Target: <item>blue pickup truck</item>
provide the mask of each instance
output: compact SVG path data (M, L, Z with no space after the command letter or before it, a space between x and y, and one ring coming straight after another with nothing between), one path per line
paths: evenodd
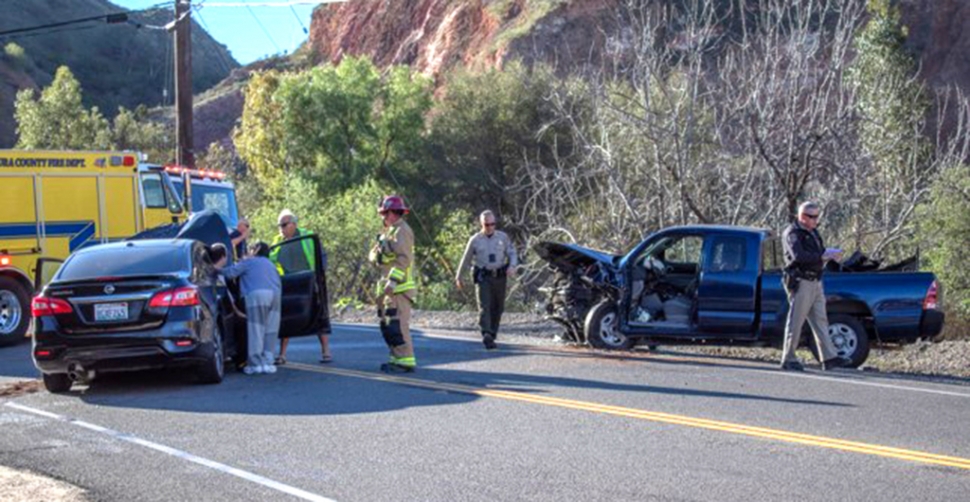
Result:
M542 241L533 248L554 272L553 285L542 289L549 294L546 317L563 325L567 338L599 348L628 349L637 344L713 344L781 347L788 304L781 280L783 263L781 241L768 230L742 227L697 225L668 228L653 234L624 255L614 255L569 244ZM908 343L940 334L945 316L937 307L938 285L933 273L917 272L914 259L905 264L860 272L848 271L832 265L823 277L830 327L828 336L855 368L866 361L871 343ZM804 339L814 349L814 338L807 335Z

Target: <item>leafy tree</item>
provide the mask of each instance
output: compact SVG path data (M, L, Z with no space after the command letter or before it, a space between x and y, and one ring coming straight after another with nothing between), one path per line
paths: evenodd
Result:
M280 120L281 108L274 96L280 84L281 74L275 71L253 73L247 86L244 91L245 101L240 125L234 135L234 144L240 156L251 169L250 174L266 194L279 195L284 189L283 184L286 172L289 168L283 145L285 134Z
M937 276L944 286L945 305L965 320L970 319L970 269L966 266L970 261L970 220L967 216L970 212L970 166L965 164L947 171L934 184L928 203L922 208L921 219L920 237L925 246L925 254L930 268Z
M424 127L424 116L430 107L430 87L425 79L415 76L406 67L394 67L382 76L367 58L346 58L337 66L322 66L284 79L278 92L283 128L288 133L283 147L296 168L306 169L311 176L337 191L353 186L369 177L387 177L386 168L390 166L399 169L409 162L407 155L421 140Z
M913 203L912 195L926 189L935 174L928 161L930 146L923 133L924 125L930 106L921 83L916 77L916 62L904 46L908 36L906 27L902 25L899 8L889 0L868 0L869 21L856 36L854 43L856 57L845 74L849 85L855 93L855 105L860 121L858 132L863 150L869 161L868 170L865 165L856 174L858 193L852 197L856 205L852 210L859 246L862 228L872 226L882 229L880 243L873 248L876 252L886 243L898 237L890 229L903 229L906 222L897 220L898 215L912 213L905 208ZM866 217L875 220L867 225L859 219ZM861 210L866 204L876 211Z
M391 179L388 167L405 174L414 169L416 152L420 152L424 130L424 117L431 105L430 82L402 67L392 68L382 75L368 59L347 57L338 65L326 65L297 73L282 74L271 72L255 75L247 89L242 124L234 139L241 156L269 186L279 187L283 176L296 172L327 187L328 193L338 193L371 178Z
M164 163L170 160L173 156L174 151L171 132L164 124L149 120L147 116L147 107L141 106L132 111L120 106L118 114L114 118L111 132L113 149L133 150L147 154L150 161Z
M27 149L44 149L88 150L107 149L112 146L112 137L108 121L96 107L87 110L82 103L82 89L68 67L62 66L57 71L53 82L41 92L40 98L35 100L33 90L27 89L18 92L15 104L15 118L18 123L17 129L19 136L17 147Z
M432 128L432 138L437 160L435 168L436 192L448 194L451 203L468 207L475 213L488 206L507 216L515 214L522 205L520 198L530 195L515 189L522 166L530 162L554 165L557 156L569 151L568 134L561 134L563 127L557 120L552 106L547 98L558 80L549 68L541 67L530 69L519 63L511 63L503 70L490 70L483 73L458 72L451 75L445 95L435 107Z

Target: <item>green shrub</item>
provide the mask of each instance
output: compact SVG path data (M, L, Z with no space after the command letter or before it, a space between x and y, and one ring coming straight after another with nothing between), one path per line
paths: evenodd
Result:
M22 70L26 67L27 61L27 57L24 49L16 43L10 42L4 46L3 59L11 64L16 70Z
M970 261L970 181L970 166L962 165L947 170L933 186L928 203L922 208L920 234L925 247L924 256L929 269L935 273L943 287L943 302L950 316L948 323L962 323L965 327L970 321L970 270L967 266Z

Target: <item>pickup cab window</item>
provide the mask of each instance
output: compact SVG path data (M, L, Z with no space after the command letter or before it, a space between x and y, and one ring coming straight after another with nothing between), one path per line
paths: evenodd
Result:
M782 248L779 237L772 237L763 241L761 252L762 256L762 272L780 272L783 267Z
M719 236L714 238L711 247L710 254L705 269L710 272L717 273L726 273L742 271L745 267L746 255L746 244L745 239L736 237L727 237Z

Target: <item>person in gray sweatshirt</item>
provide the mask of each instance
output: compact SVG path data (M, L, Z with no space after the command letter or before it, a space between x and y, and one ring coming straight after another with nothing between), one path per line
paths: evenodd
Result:
M269 246L263 242L256 242L250 248L249 256L228 267L224 257L214 264L220 273L228 278L238 278L240 282L240 292L246 303L247 333L249 354L244 371L247 375L276 372L274 361L275 355L273 349L278 338L281 316L281 307L282 287L280 277L275 265L269 258ZM223 246L216 243L213 247Z

